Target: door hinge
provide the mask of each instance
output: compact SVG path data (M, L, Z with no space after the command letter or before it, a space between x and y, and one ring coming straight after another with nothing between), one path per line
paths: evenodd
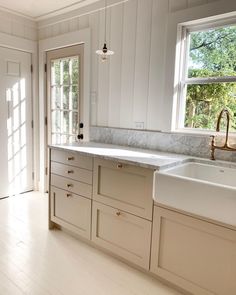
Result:
M31 63L31 73L33 73L33 65Z
M34 121L32 119L31 124L32 130L34 127Z
M32 180L34 180L34 172L32 172Z
M47 73L47 66L46 62L44 67L45 73Z
M45 118L45 125L47 126L48 123L47 118L46 116Z
M48 175L48 168L46 166L45 171L45 175Z

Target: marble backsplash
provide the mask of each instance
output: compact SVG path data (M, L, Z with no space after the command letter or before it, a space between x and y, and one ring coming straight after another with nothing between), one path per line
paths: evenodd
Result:
M179 134L177 133L166 133L149 131L137 130L124 129L101 127L90 127L90 140L94 142L113 144L124 146L155 150L173 153L182 154L204 158L210 158L210 137L206 135ZM217 160L222 160L236 162L236 152L232 152L222 151L216 150L215 155Z

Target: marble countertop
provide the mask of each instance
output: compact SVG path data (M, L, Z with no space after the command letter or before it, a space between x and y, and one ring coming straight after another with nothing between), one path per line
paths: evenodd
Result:
M220 164L221 166L230 167L236 168L236 163L221 161L213 161L206 159L199 158L183 155L168 153L157 151L141 149L129 147L114 145L105 144L92 142L88 142L78 144L80 143L61 145L51 145L48 147L55 149L60 149L82 153L89 156L99 157L105 159L111 160L119 162L131 164L142 167L157 170L167 169L168 168L191 161L198 161L209 164Z

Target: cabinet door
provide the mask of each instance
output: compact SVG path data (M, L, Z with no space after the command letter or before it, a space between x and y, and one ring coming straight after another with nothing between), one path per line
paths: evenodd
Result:
M51 197L51 220L56 223L84 237L90 239L91 207L91 200L72 193L67 191L62 190L51 186L50 199Z
M236 232L232 230L190 217L164 209L155 206L154 217L151 262L151 271L161 277L171 282L196 295L236 295Z
M107 160L95 159L94 161L93 196L94 199L100 202L136 215L147 219L152 220L152 212L153 202L152 198L153 176L153 172L152 170L134 166L133 165L123 164Z
M96 202L93 202L92 231L92 238L93 242L109 251L130 261L148 270L149 268L150 251L151 233L151 222L124 212Z

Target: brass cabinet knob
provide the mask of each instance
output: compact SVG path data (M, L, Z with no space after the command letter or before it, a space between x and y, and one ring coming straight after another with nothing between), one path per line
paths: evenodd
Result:
M116 215L119 217L121 214L121 212L119 211L115 213L117 214Z
M67 186L68 188L73 187L73 184L67 184Z
M119 164L118 162L117 167L119 169L123 168L123 166L120 162Z
M66 194L66 196L67 198L72 197L72 194Z
M68 169L67 174L73 174L75 172L73 170L69 170Z
M70 161L74 160L74 157L72 156L70 157L68 157L67 160Z

